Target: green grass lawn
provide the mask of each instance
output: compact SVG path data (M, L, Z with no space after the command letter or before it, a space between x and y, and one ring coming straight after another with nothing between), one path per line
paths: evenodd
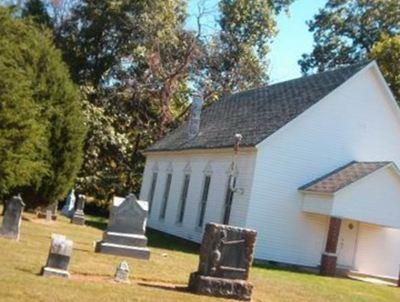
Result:
M93 301L226 301L229 300L194 295L186 292L185 288L190 273L196 270L198 262L196 247L155 232L149 232L149 245L151 249L151 259L147 261L126 258L131 268L131 284L115 284L112 280L116 267L123 257L95 254L93 245L94 241L100 239L102 234L101 228L105 226L105 220L90 217L89 226L82 227L70 224L66 219L60 216L57 222L49 224L36 220L32 214L24 213L20 242L0 238L0 301L72 301L76 302ZM251 280L255 286L253 301L294 301L298 302L309 301L375 301L400 301L400 288L371 284L343 279L328 278L315 275L261 267L254 267L251 271ZM70 268L71 276L70 280L44 278L38 275L46 261L50 242L51 233L63 234L74 241L74 249Z

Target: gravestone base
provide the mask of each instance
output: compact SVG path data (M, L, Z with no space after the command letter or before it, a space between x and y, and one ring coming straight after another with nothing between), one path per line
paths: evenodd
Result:
M45 219L46 217L46 213L44 212L38 211L36 215L37 217L37 218L41 219ZM51 216L51 220L54 221L58 220L57 219L57 214L52 214Z
M123 245L109 242L101 241L97 241L99 242L96 242L95 252L114 255L130 257L144 260L148 260L150 257L150 250L146 247L140 247L127 245Z
M57 277L66 278L70 278L70 273L67 271L60 269L53 268L49 267L43 267L42 272L42 276L47 277Z
M106 242L115 244L132 246L139 247L146 247L147 245L147 238L145 235L137 234L123 233L107 231L103 233L103 242Z
M76 210L71 220L71 223L78 225L85 225L85 216L83 211L81 210Z
M52 234L51 239L51 243L48 258L45 266L43 266L41 271L41 275L45 277L56 277L69 278L70 276L68 270L70 259L72 254L73 244L72 240L68 240L65 236L57 234Z
M201 275L195 272L190 275L189 283L188 287L191 292L204 295L236 299L249 301L251 298L253 286L250 282L244 280L236 279L229 279L206 276Z
M12 232L8 232L1 230L0 231L0 237L8 239L10 239L18 241L19 239L19 234L16 234Z

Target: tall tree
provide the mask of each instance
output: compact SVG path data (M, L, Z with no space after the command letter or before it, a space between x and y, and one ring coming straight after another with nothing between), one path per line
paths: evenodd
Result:
M203 90L206 97L212 99L218 99L221 95L248 89L264 83L268 81L267 64L267 55L269 51L269 44L277 33L276 22L276 16L283 10L287 10L293 0L282 0L278 1L270 0L221 0L219 3L220 16L218 22L219 29L212 37L209 42L206 42L204 48L205 53L204 60L205 68L201 75L202 79L200 82Z
M47 27L52 28L53 24L53 22L50 16L46 7L46 4L41 0L27 0L24 4L22 8L21 16L24 18L32 18L33 21L39 25Z
M30 186L34 187L39 185L42 179L48 172L48 164L44 158L47 148L46 134L44 125L40 123L40 109L35 102L30 80L34 73L30 65L25 61L37 56L35 36L31 35L33 29L25 24L13 21L8 10L0 8L0 199L6 199L9 195L17 193L22 187Z
M56 31L56 38L75 81L81 86L87 97L86 112L89 123L89 135L85 144L85 158L79 184L88 192L102 198L116 194L124 194L138 189L140 182L139 175L143 165L143 157L139 152L165 131L173 119L175 104L181 104L187 89L186 83L192 64L196 57L196 40L194 35L184 29L185 15L185 1L180 0L111 1L100 1L87 0L79 2L73 9L70 16Z
M13 76L8 86L4 84L4 90L0 90L0 98L4 99L0 114L3 118L5 129L1 132L0 141L8 143L2 153L6 155L5 161L2 157L0 163L8 166L7 161L14 160L15 165L13 169L17 172L0 175L0 181L8 181L9 174L14 178L13 190L21 190L28 207L48 204L63 198L74 182L81 165L82 153L82 145L85 133L80 99L78 91L70 80L67 68L62 62L60 53L54 47L51 34L47 30L40 29L30 21L16 19L7 10L1 9L1 44L0 49L4 50L0 57L3 61L0 77L3 81L8 81L9 76ZM37 174L32 178L28 166ZM36 140L30 141L30 135L36 136ZM12 107L17 115L12 116ZM15 154L9 154L15 149ZM19 153L25 151L28 155Z
M375 44L370 53L369 56L372 59L376 59L385 78L388 82L390 87L398 102L400 102L400 71L399 67L400 59L400 35L392 37L388 37L384 36L381 41Z
M38 40L40 55L36 62L36 77L32 79L32 83L36 102L42 109L43 118L43 122L47 127L49 150L50 151L46 159L50 165L50 173L42 180L41 184L37 190L38 196L35 196L35 200L42 202L52 203L64 198L75 182L82 163L82 158L83 152L82 148L86 130L84 117L82 111L82 105L80 93L69 77L68 69L62 61L60 52L54 47L50 36L43 36Z
M143 166L143 157L140 151L177 124L177 120L188 107L188 96L193 87L203 89L206 97L215 99L223 94L255 86L267 80L266 59L268 44L276 33L275 16L294 0L253 0L237 1L220 0L220 10L219 29L210 40L201 38L201 26L197 32L186 30L186 0L101 1L85 0L77 1L65 18L53 22L56 41L69 67L73 79L80 86L86 97L85 112L88 122L89 134L85 143L85 155L83 167L79 178L81 187L91 194L107 199L113 194L122 194L137 190L140 183L140 173ZM49 3L46 8L57 7Z
M309 54L303 54L302 58L299 62L303 73L311 73L317 71L322 71L339 66L351 64L366 59L375 43L381 40L383 36L391 37L400 33L400 2L397 0L329 0L323 9L318 12L311 21L307 22L309 27L309 31L313 32L314 40L314 50Z

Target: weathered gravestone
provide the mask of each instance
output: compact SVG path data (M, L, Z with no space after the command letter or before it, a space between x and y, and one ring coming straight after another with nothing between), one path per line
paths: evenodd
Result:
M46 212L46 221L48 222L52 221L52 211L49 209L47 209Z
M57 212L58 202L56 202L43 209L42 208L38 210L37 215L38 218L46 218L47 221L49 216L48 210L49 212L50 210L51 220L53 221L57 220Z
M110 209L110 215L107 229L103 234L103 240L97 242L95 250L97 252L131 257L148 260L150 256L150 250L146 247L147 243L147 238L145 234L148 212L148 201L137 200L134 194L130 194L125 198L115 197L111 208Z
M52 236L51 244L48 257L46 266L42 268L42 275L46 277L54 276L68 278L70 277L70 273L68 272L68 268L70 260L72 254L73 242L62 235L54 234Z
M61 211L63 215L69 218L72 218L74 212L75 202L76 201L75 192L73 188L70 193L68 195L65 203Z
M249 270L253 260L253 254L257 233L253 230L218 224L208 223L206 226L200 251L200 258L198 271L191 274L189 281L189 290L195 293L214 296L232 298L244 300L250 300L253 286L248 280Z
M122 261L118 266L116 270L114 281L124 283L129 283L129 273L130 271L128 263L126 261Z
M6 208L3 219L2 226L0 230L0 236L12 239L19 240L20 229L22 212L25 205L20 195L17 195L6 201Z
M81 194L79 194L78 197L77 208L74 213L72 218L71 221L73 224L82 225L86 224L85 223L84 207L86 198L85 195Z

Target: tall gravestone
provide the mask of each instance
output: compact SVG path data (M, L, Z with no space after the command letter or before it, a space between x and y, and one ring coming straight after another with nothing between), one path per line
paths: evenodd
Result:
M249 229L240 228L222 224L209 223L206 226L200 251L200 258L198 270L190 275L189 284L189 290L195 293L220 297L233 298L243 300L250 300L252 292L253 286L248 280L249 272L253 259L253 255L256 239L256 231Z
M150 251L147 247L147 237L145 236L145 232L148 214L148 202L137 199L134 194L129 194L126 198L114 197L112 205L110 209L110 215L107 229L103 234L103 239L97 242L95 250L97 252L116 255L132 257L142 259L149 259L150 255Z
M63 215L69 218L72 218L74 211L75 203L76 199L75 195L75 191L73 188L70 193L68 195L66 199L66 201L61 211Z
M84 225L85 223L84 207L86 198L86 196L82 194L79 194L78 197L77 205L77 209L75 211L71 220L72 223L75 224L80 225Z
M6 209L3 218L2 226L0 230L0 236L12 239L19 240L21 220L22 212L25 205L20 195L17 195L6 201Z
M72 254L73 242L62 235L52 234L51 244L47 261L46 266L42 268L42 275L46 277L56 276L57 277L69 278L70 274L68 271L70 260Z

